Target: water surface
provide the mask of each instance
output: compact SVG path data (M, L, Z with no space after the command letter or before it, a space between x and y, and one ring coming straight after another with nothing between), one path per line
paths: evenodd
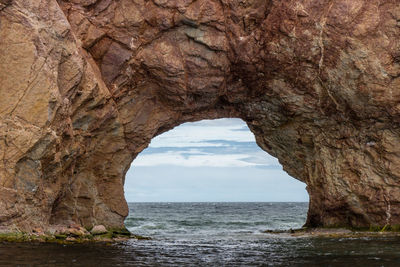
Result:
M119 244L106 245L100 244L59 245L55 244L0 244L0 266L150 266L308 266L400 266L400 237L366 238L347 238L337 239L329 238L291 237L287 235L274 235L261 233L266 229L287 229L301 227L306 217L308 203L130 203L130 215L126 221L127 227L136 234L151 236L154 240L146 241L138 241L132 240Z

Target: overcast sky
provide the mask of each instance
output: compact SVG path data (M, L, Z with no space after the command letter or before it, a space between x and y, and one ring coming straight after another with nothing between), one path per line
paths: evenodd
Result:
M126 176L125 193L128 202L184 202L191 201L195 202L240 201L308 201L308 196L304 184L286 174L283 170L277 159L264 152L256 145L254 136L243 121L239 119L220 119L218 120L204 120L199 122L183 124L153 139L149 147L136 158Z

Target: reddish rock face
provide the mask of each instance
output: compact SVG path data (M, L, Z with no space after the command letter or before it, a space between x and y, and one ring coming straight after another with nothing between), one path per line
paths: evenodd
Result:
M6 230L19 229L29 231L36 227L46 228L73 223L90 226L122 227L129 210L123 195L124 176L132 161L149 143L153 137L184 122L227 117L243 118L254 133L259 146L278 159L289 174L305 183L311 199L307 222L308 226L358 226L400 224L400 9L397 1L259 0L67 0L0 0L0 158L0 225Z

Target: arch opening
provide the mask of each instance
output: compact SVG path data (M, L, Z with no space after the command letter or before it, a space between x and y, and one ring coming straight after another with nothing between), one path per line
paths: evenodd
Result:
M216 119L185 123L156 137L151 142L148 148L141 152L133 162L126 175L125 184L125 197L133 212L128 216L128 221L135 218L135 204L139 204L138 208L148 208L142 203L169 202L292 202L308 202L308 195L305 189L305 184L291 177L283 171L279 161L264 151L256 144L254 136L244 121L240 119ZM305 213L303 217L305 223ZM295 226L299 224L297 220Z

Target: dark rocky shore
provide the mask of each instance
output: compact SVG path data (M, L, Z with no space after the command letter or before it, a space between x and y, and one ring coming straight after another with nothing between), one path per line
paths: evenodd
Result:
M41 229L37 229L32 233L27 233L18 231L16 232L0 232L0 242L43 242L65 244L96 242L119 242L131 239L142 240L149 240L152 238L133 234L125 228L120 228L106 229L103 225L96 226L91 229L86 229L77 225L72 225L68 228L60 226L52 228L48 231L44 231Z
M293 237L316 237L339 238L374 237L400 236L400 228L396 226L395 227L389 226L382 227L358 228L306 228L283 230L266 230L263 232L267 234L280 235L289 235Z
M138 240L151 240L152 238L131 233L126 229L110 229L101 233L93 233L83 228L72 227L64 230L57 231L53 233L47 232L23 233L25 232L0 233L0 242L41 242L65 244L84 243L89 243L93 242L102 243L108 243L121 242L133 239ZM266 230L262 233L273 235L297 237L301 238L305 237L328 238L350 238L373 237L391 237L400 236L400 231L397 227L392 229L391 227L381 228L377 227L373 229L359 229L337 228L306 228L283 230Z

